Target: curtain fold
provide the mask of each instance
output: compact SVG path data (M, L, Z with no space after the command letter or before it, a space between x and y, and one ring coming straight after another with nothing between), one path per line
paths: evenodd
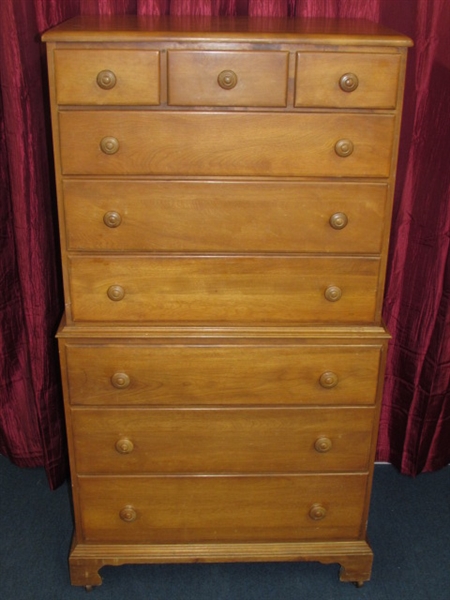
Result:
M45 466L51 487L57 487L66 476L66 454L55 333L64 306L59 275L56 206L53 182L45 57L40 35L48 28L78 14L194 14L203 15L248 14L252 16L366 18L396 29L412 37L416 46L410 51L387 281L384 316L393 337L389 351L377 458L393 463L406 475L439 469L450 462L450 274L449 242L450 232L450 115L450 1L441 0L221 0L0 0L0 282L0 452L20 466Z
M260 16L283 17L288 16L289 8L289 2L286 2L286 0L249 0L248 5L248 14L251 16Z
M34 3L6 0L0 4L1 35L0 40L0 81L2 116L1 138L2 160L0 189L2 210L6 213L1 232L0 367L0 451L21 466L45 465L52 486L57 485L65 474L66 466L63 420L56 348L54 337L63 305L58 277L59 273L54 196L52 190L48 139L49 135L42 63L42 46L37 35L37 16Z
M450 326L449 284L450 180L448 163L450 154L450 55L449 51L450 5L446 0L435 0L432 4L424 0L418 0L414 25L415 51L406 92L406 106L401 150L408 155L402 158L401 166L405 169L397 187L397 202L394 213L392 240L384 308L384 316L393 336L387 368L379 441L379 459L395 463L402 472L411 474L438 469L450 463L450 357L448 337ZM397 14L395 18L397 22L402 18Z

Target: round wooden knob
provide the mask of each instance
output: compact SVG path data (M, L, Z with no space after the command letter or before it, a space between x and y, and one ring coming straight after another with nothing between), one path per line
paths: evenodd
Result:
M356 74L352 73L346 73L340 78L339 83L340 88L345 92L352 92L357 89L359 84L359 80Z
M107 136L102 139L100 143L100 147L103 153L110 155L115 154L119 149L119 144L118 140L114 137Z
M103 220L106 226L110 228L115 228L119 227L122 221L121 215L118 212L114 211L109 211L104 215Z
M329 220L330 225L333 229L338 230L344 229L347 226L348 222L348 218L346 214L344 213L339 212L332 215Z
M313 504L310 509L309 514L310 518L316 521L321 520L325 518L327 513L326 509L320 504Z
M112 385L116 388L119 389L123 389L127 388L130 384L130 377L125 373L117 372L112 376L111 381Z
M320 377L319 382L321 386L328 389L331 388L335 387L338 383L338 377L336 373L329 371L328 372L324 372Z
M108 297L113 301L118 302L116 301L121 301L125 296L125 292L122 286L118 285L113 285L108 288L107 293Z
M218 76L218 82L221 87L226 90L230 90L236 86L238 80L237 76L235 72L231 70L223 70Z
M121 454L127 454L131 453L134 449L134 445L132 441L126 438L125 438L118 440L115 445L116 451Z
M97 78L97 85L101 88L105 90L111 89L115 86L117 81L114 73L110 70L103 70L98 73Z
M126 506L120 510L119 515L122 520L127 523L135 521L137 517L137 513L135 509L130 505Z
M325 298L330 302L334 302L339 301L342 296L342 292L340 288L337 286L329 286L325 291Z
M326 437L320 437L315 441L314 446L315 450L320 453L325 453L332 449L332 443L330 439Z
M349 156L353 153L354 147L354 146L351 140L347 139L341 139L336 142L335 147L335 151L337 155L344 158Z

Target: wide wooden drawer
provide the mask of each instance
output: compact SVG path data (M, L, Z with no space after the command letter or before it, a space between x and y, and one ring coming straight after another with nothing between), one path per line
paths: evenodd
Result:
M346 52L298 52L297 56L295 106L300 107L367 108L379 108L390 109L395 108L397 101L399 72L400 66L400 55L383 53L369 54Z
M147 406L238 405L374 405L377 395L381 344L371 345L363 341L355 345L328 345L315 344L297 345L286 342L282 345L272 343L253 345L231 340L229 345L188 344L138 345L109 342L80 344L61 339L61 355L66 364L65 373L68 379L68 398L72 405Z
M168 52L168 105L192 106L285 107L287 100L288 62L289 53L279 51L179 51L173 50Z
M284 256L210 256L203 257L181 256L75 256L69 258L72 317L74 321L186 323L274 323L373 324L376 317L379 263L379 258Z
M86 542L158 543L257 541L292 541L302 539L353 539L359 537L364 527L364 505L368 478L365 474L342 475L318 475L242 476L221 476L109 477L77 477L77 484L80 505L81 527Z
M281 409L277 408L128 409L83 409L71 410L71 427L75 448L76 470L80 474L199 473L258 473L367 471L371 447L374 413L374 408Z
M95 174L102 175L271 176L387 177L390 172L395 118L390 115L259 113L236 113L129 111L101 111L60 111L61 162L63 175Z
M387 188L386 184L261 182L119 181L69 180L63 182L67 245L69 250L112 251L178 251L293 252L380 253L382 245Z

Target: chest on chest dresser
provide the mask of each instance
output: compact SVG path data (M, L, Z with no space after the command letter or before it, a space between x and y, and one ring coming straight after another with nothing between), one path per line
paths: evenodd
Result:
M73 585L100 585L99 568L111 564L163 562L309 560L341 564L341 580L361 583L370 577L372 552L365 536L388 336L381 315L408 39L365 22L229 19L130 18L112 19L76 18L45 34L47 42L66 310L59 336L73 491L75 530L69 562Z

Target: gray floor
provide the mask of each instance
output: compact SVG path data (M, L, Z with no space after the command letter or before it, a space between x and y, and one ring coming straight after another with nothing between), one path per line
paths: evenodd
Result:
M61 600L72 599L145 600L395 600L450 600L450 467L433 474L424 474L414 479L400 475L391 465L376 465L369 529L369 536L375 555L372 579L360 589L338 581L339 565L321 565L317 563L284 563L209 565L131 565L102 568L103 584L87 596L84 588L70 587L67 563L72 527L69 488L65 485L53 493L49 490L43 469L18 469L4 457L0 457L0 599L5 600Z

